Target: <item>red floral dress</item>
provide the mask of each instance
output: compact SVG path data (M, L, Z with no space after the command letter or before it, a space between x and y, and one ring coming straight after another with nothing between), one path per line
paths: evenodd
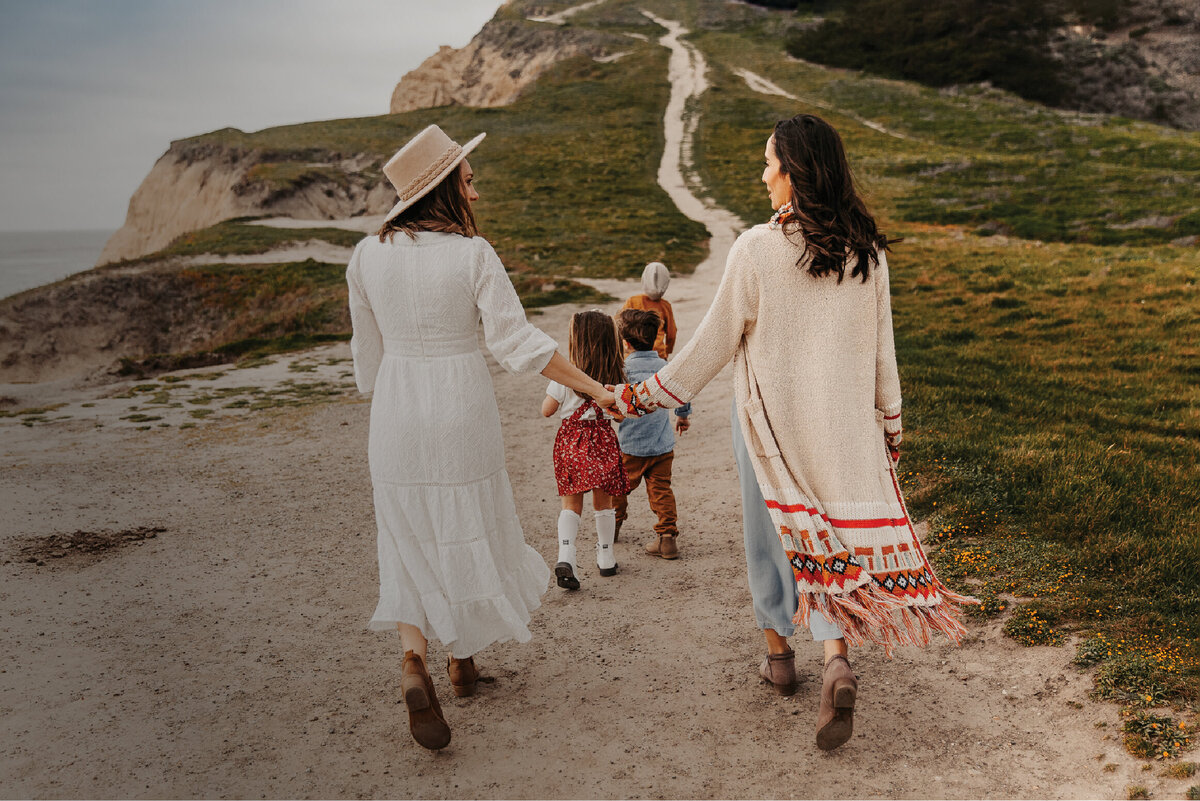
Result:
M556 480L559 496L572 495L598 489L610 495L625 496L631 491L622 461L617 436L608 418L593 400L587 399L574 413L562 421L556 436L553 453ZM595 409L597 419L580 419L588 409Z

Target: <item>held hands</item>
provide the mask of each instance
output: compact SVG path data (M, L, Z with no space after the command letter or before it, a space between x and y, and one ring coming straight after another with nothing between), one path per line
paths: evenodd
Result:
M610 413L620 415L619 420L628 417L637 418L649 413L654 409L643 407L635 398L627 397L631 391L631 385L627 384L605 386L606 391L614 397L614 406Z
M618 421L624 420L624 416L616 409L616 400L612 386L605 385L604 392L593 396L594 401L609 415Z

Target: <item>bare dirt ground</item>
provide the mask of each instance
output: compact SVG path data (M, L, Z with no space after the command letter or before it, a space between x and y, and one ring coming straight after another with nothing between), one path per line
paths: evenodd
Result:
M585 563L580 593L550 589L533 621L534 641L488 648L478 662L494 680L470 700L451 697L436 644L431 661L455 739L445 753L427 753L411 742L398 689L400 649L396 638L365 631L375 600L374 520L365 450L368 404L349 394L301 407L234 408L188 429L122 422L120 409L31 426L3 420L0 633L0 794L10 797L1121 797L1127 782L1158 783L1095 724L1118 729L1116 708L1087 701L1088 676L1069 667L1068 649L1020 647L1000 637L996 623L974 627L966 645L901 650L892 661L871 647L852 654L863 687L854 739L832 755L817 751L813 739L820 650L802 635L794 639L804 683L795 697L776 697L755 675L763 644L753 622L740 539L740 505L730 444L728 375L721 376L696 402L695 423L676 449L682 558L670 563L639 553L653 520L641 494L617 549L621 572L605 580ZM511 473L527 540L552 560L557 504L549 455L555 426L536 414L545 382L512 377L495 368ZM673 281L671 293L684 332L694 328L710 297L712 277ZM559 307L534 320L561 339L571 307ZM67 541L106 542L109 548L66 548ZM585 515L582 553L595 532Z
M681 559L668 563L640 552L653 523L643 493L636 495L617 552L621 572L605 580L585 561L577 594L550 588L532 622L533 642L490 647L476 659L490 681L471 699L452 697L437 644L431 646L431 666L454 737L446 751L430 753L412 743L399 693L400 643L364 628L376 602L375 531L366 454L368 404L348 388L346 345L336 345L239 371L187 371L155 388L131 383L101 390L47 385L16 388L24 405L67 404L39 415L0 419L0 635L0 794L5 797L858 798L1120 798L1132 782L1178 798L1186 784L1148 773L1119 746L1117 708L1088 701L1089 676L1069 666L1069 648L1022 648L999 635L999 623L974 624L964 645L899 650L891 661L874 647L851 653L861 689L854 739L834 753L819 752L814 743L820 649L803 634L794 639L803 683L795 697L778 697L756 677L764 643L754 625L741 545L740 502L730 444L730 379L726 371L694 403L693 427L677 445L675 486L681 512ZM550 456L555 424L538 416L544 380L509 376L492 363L516 500L528 541L551 561L557 508ZM692 332L706 309L721 270L708 266L670 288L683 338ZM566 322L575 308L563 305L531 319L565 344ZM634 283L603 282L616 295L637 292ZM581 554L595 531L585 514Z

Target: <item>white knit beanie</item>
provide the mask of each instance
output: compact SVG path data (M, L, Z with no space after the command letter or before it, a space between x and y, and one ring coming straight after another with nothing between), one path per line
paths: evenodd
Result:
M652 300L658 301L665 293L670 281L670 274L668 268L660 262L652 262L647 265L643 273L642 280L643 292Z

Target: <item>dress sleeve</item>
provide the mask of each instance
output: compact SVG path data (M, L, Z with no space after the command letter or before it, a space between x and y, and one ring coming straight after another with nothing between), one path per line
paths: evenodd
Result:
M360 268L361 246L355 248L346 272L349 291L349 303L352 325L351 348L356 384L360 392L369 393L373 391L377 374L383 355L383 342L381 332L362 283Z
M752 231L740 236L730 251L726 267L712 303L692 337L674 359L647 380L637 384L618 385L616 389L618 411L628 416L639 416L659 408L678 408L691 400L733 357L741 343L744 332L757 321L759 282L747 237Z
M893 324L890 300L890 285L886 254L881 250L879 254L879 262L874 271L877 305L876 395L875 400L876 408L883 418L885 434L890 445L898 445L902 439L901 412L901 391L895 349Z
M539 372L544 369L557 349L555 340L528 322L518 296L499 258L490 244L481 239L476 239L480 246L477 256L476 301L482 319L487 347L500 364L511 373Z

